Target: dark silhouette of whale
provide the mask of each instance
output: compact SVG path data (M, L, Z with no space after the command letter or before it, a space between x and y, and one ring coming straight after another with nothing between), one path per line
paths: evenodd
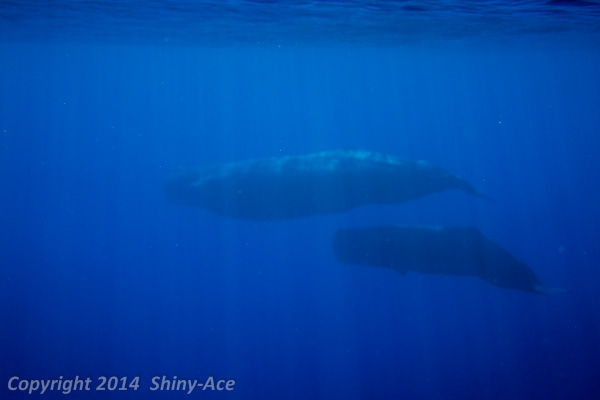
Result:
M470 184L442 168L423 161L407 161L392 156L360 150L338 150L305 155L277 157L191 168L180 168L165 183L165 196L168 201L175 204L199 207L221 216L257 220L277 220L348 211L357 207L369 204L384 204L399 203L449 189L458 189L483 198Z
M424 273L480 277L490 283L500 287L520 290L538 294L557 294L570 292L568 290L546 287L536 276L532 269L512 255L498 244L487 238L475 227L441 227L379 226L356 229L341 229L336 232L332 245L338 260L342 263L393 268L403 274L409 271Z

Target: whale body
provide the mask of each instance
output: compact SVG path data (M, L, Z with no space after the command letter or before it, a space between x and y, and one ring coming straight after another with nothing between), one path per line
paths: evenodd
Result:
M440 274L479 277L496 286L540 294L557 294L570 292L567 290L548 287L542 284L531 268L517 259L498 244L484 236L476 227L424 227L402 226L378 226L355 229L340 229L335 233L332 244L334 252L340 262L351 264L392 268L403 274L409 271L428 274Z
M165 196L168 201L175 204L198 207L225 217L258 220L277 220L348 211L357 207L369 204L385 204L400 203L441 191L456 189L484 198L470 184L438 166L422 161L409 161L387 155L361 150L338 150L295 156L288 156L260 159L190 168L180 168L165 183Z

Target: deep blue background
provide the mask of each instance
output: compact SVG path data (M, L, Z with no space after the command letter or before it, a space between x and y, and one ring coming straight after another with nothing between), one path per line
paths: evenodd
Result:
M2 398L14 398L5 385L11 376L42 379L79 376L141 376L144 389L137 392L71 394L83 398L184 398L186 394L149 393L149 379L156 374L201 380L210 375L238 381L233 393L193 393L208 398L316 398L589 399L600 393L600 271L600 193L600 54L584 47L549 46L529 40L522 44L466 44L382 46L144 46L10 42L0 45L0 370ZM177 207L164 202L161 185L174 167L286 154L296 154L354 146L434 162L466 179L497 202L492 203L451 191L397 206L367 207L343 214L269 223L223 219L198 209ZM341 265L333 256L329 241L337 228L382 224L474 225L531 266L546 284L573 289L572 295L546 297L494 287L479 279L397 274L391 270ZM55 393L44 398L64 398Z

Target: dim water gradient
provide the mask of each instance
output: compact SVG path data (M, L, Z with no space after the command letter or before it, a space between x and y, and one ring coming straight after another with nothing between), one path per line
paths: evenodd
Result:
M600 112L600 4L595 1L346 1L176 1L1 1L0 16L0 398L156 399L177 398L254 399L596 399L600 391ZM470 182L493 203L453 190L396 205L368 205L349 212L270 222L227 219L201 210L167 203L162 186L175 168L348 148L363 149L435 163ZM335 257L330 244L337 229L390 225L473 226L527 264L546 285L572 289L571 295L543 296L496 287L478 278L426 275L342 264ZM9 379L66 380L92 379L90 391L33 393L10 389ZM153 377L169 380L235 380L234 390L153 391ZM102 375L129 384L139 376L139 389L95 391Z

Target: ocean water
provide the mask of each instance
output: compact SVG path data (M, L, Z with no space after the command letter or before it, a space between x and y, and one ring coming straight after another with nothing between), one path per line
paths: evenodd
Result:
M1 1L0 12L0 399L40 398L397 399L596 399L600 391L600 5L597 1L78 1ZM490 202L452 190L401 204L362 207L349 212L270 222L222 218L201 209L168 204L162 186L174 168L339 149L362 148L414 160L429 160L462 177L495 201ZM568 295L545 296L496 287L478 278L396 272L390 269L340 264L331 250L331 238L337 229L390 224L474 226L532 268L546 285L572 289ZM233 390L154 391L153 378L235 380ZM90 378L89 390L68 391L67 380ZM37 381L57 380L54 390L27 392Z

